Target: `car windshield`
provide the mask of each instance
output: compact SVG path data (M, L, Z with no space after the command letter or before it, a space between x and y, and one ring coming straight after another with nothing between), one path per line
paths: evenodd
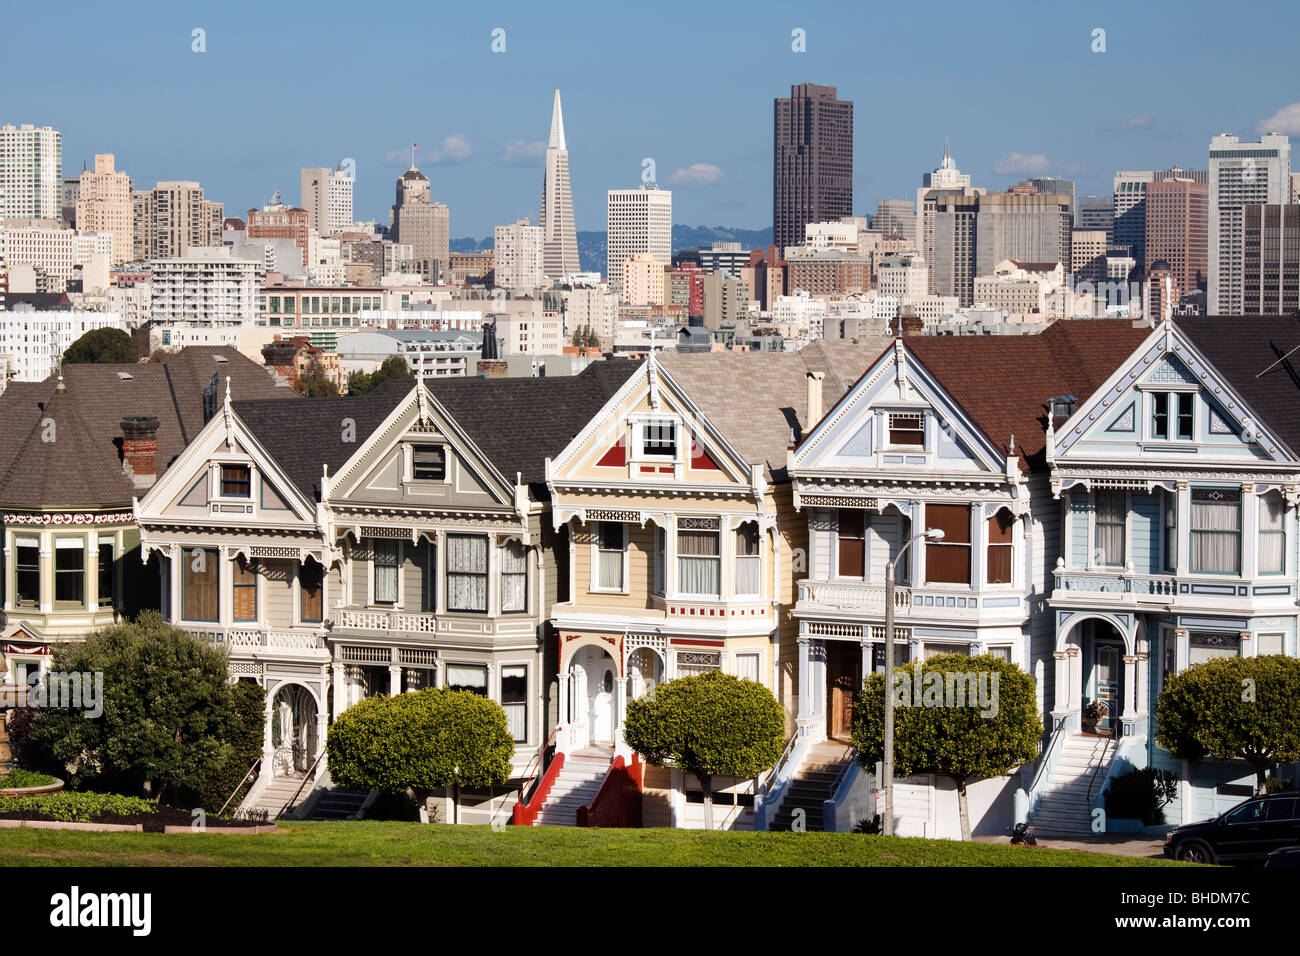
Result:
M1265 817L1265 801L1251 801L1229 812L1226 817L1226 822L1231 825L1247 824L1262 821Z

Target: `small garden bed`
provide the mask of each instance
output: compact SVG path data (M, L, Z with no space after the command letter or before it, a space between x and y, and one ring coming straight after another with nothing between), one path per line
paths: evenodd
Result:
M0 798L46 795L61 790L64 785L63 781L46 774L15 768L5 771L0 771Z
M139 826L146 832L162 832L169 828L191 828L196 820L189 811L156 804L142 798L106 793L62 791L55 793L30 796L0 797L0 820ZM210 815L204 822L204 829L254 830L267 822L262 820L216 818Z

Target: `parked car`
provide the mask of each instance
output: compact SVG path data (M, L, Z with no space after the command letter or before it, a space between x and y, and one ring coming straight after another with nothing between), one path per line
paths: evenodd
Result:
M1263 863L1274 850L1300 846L1300 793L1289 791L1253 797L1213 819L1173 828L1165 837L1164 856L1174 859L1205 863Z
M1300 867L1300 846L1279 849L1269 853L1264 864L1266 868L1289 868Z

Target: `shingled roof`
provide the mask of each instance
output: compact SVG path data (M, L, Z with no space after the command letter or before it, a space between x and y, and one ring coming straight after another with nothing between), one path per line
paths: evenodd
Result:
M181 350L163 363L65 365L62 370L66 392L58 392L56 376L37 383L11 383L0 398L0 507L31 509L96 508L129 507L133 497L142 494L122 470L120 421L126 415L157 416L157 468L160 476L203 426L202 388L217 374L219 401L229 376L233 395L294 395L288 388L277 386L267 370L234 350L214 347L194 347Z
M1300 455L1300 350L1300 318L1289 316L1228 316L1175 319L1175 323L1263 420L1287 445L1293 453Z
M535 501L548 498L545 482L545 459L559 454L641 365L636 361L613 359L593 363L576 376L507 378L503 379L467 378L438 379L428 382L429 391L511 483L519 473Z

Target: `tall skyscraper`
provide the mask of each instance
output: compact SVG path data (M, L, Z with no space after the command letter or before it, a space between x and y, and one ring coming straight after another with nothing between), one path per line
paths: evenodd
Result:
M1043 195L1066 196L1069 200L1072 220L1071 227L1078 225L1075 221L1077 214L1077 195L1076 182L1069 180L1064 180L1058 177L1039 177L1023 180L1022 184L1030 185L1037 189L1038 193Z
M936 294L937 288L936 270L941 267L936 246L936 211L940 196L950 203L961 198L968 199L986 193L985 188L972 188L970 175L962 173L956 166L951 154L949 143L945 138L944 154L940 165L931 172L923 174L921 187L917 188L915 241L930 272L929 285L930 294ZM973 214L974 204L964 204ZM974 277L970 276L964 281L967 285ZM958 280L951 276L945 282Z
M539 220L543 235L543 255L545 276L553 280L580 271L572 198L567 146L562 115L560 92L557 88L554 93L553 108L545 165L545 170Z
M774 99L774 157L773 212L774 243L780 250L804 243L806 225L811 222L833 222L852 215L853 183L853 101L838 99L835 87L807 83L792 86L791 97Z
M308 229L320 236L331 236L343 231L353 222L353 180L336 167L332 170L328 168L302 168L301 173L301 208L308 212Z
M1113 240L1113 196L1093 196L1079 196L1076 217L1076 228L1081 230L1105 232L1108 244Z
M1243 211L1243 292L1242 313L1252 315L1293 315L1300 311L1300 205L1290 204L1247 205Z
M1211 315L1243 315L1243 208L1248 205L1285 204L1290 200L1290 145L1287 135L1264 134L1258 143L1242 142L1234 135L1224 134L1212 138L1209 151L1209 219L1207 311Z
M111 264L115 266L131 261L134 252L133 232L132 185L128 175L115 169L115 158L113 154L95 154L95 169L81 173L76 209L75 221L80 232L107 233L112 236Z
M9 124L0 128L0 218L59 219L61 215L62 169L61 133L50 127L37 127L26 123L18 127Z
M415 267L427 279L436 281L449 271L450 243L449 210L445 204L431 202L430 181L413 165L397 180L395 202L392 211L393 238L395 242L411 245Z
M1113 178L1112 244L1128 247L1131 256L1140 267L1145 263L1146 210L1145 197L1148 184L1172 178L1186 179L1198 182L1208 182L1208 170L1185 170L1176 164L1169 169L1155 170L1119 170Z
M650 253L656 262L671 267L672 237L672 193L649 182L635 189L609 190L607 196L607 261L606 276L612 292L622 293L623 263L636 253Z
M191 247L218 246L222 244L223 204L205 199L200 183L189 181L158 182L152 190L136 191L132 196L133 236L133 259L137 261L184 257Z
M1208 184L1186 179L1166 179L1146 185L1145 214L1145 271L1150 271L1153 263L1159 260L1166 262L1181 292L1185 293L1206 287L1208 244Z

